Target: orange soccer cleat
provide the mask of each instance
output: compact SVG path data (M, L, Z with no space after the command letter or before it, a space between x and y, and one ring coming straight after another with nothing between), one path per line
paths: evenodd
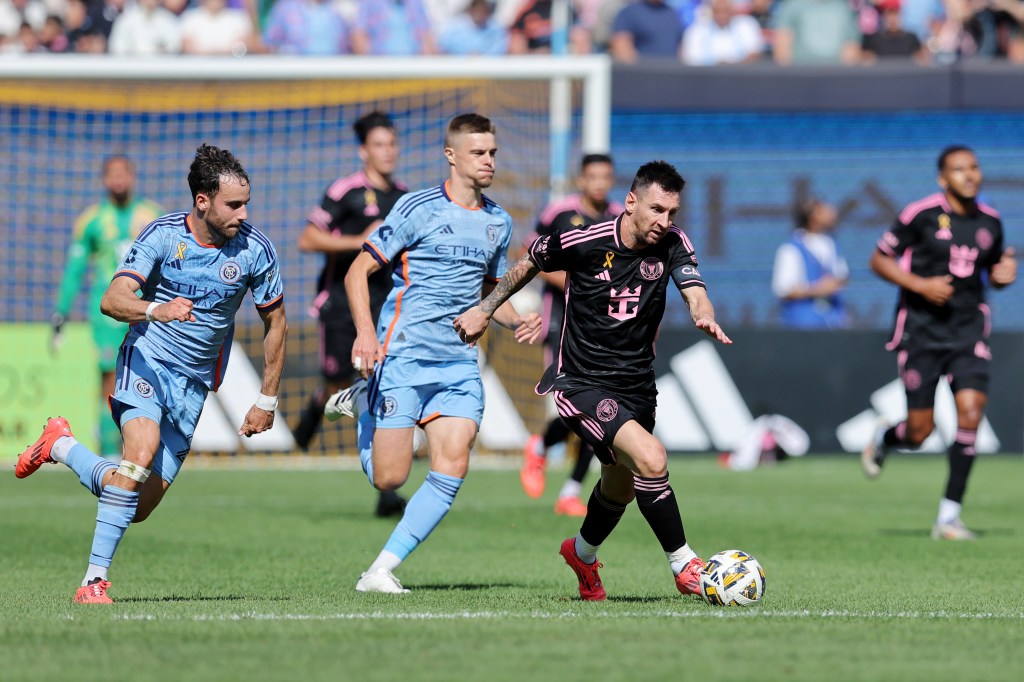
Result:
M577 555L575 549L575 538L570 537L561 544L560 553L570 567L576 573L579 583L579 592L582 599L589 601L604 601L607 597L597 570L604 566L596 561L592 564L586 564Z
M587 513L587 505L582 501L580 497L573 495L574 496L559 497L555 504L554 509L556 515L563 515L575 517L585 517Z
M538 498L543 494L545 487L545 476L546 458L539 453L543 445L543 440L542 436L535 434L528 439L524 449L524 459L520 474L521 484L526 494L532 498Z
M25 478L32 474L44 463L55 463L50 454L54 442L59 438L64 436L73 437L69 424L63 417L48 418L48 420L39 439L25 450L19 457L16 464L15 472L16 478Z
M675 583L678 590L681 594L688 595L700 595L700 572L704 566L704 561L698 557L694 557L675 578Z
M97 578L92 581L87 585L80 587L76 592L74 603L91 604L110 604L115 602L107 596L106 591L112 584L108 581Z

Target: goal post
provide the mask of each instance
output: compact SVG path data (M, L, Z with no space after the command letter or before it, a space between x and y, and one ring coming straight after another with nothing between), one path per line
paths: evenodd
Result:
M605 55L571 56L374 58L354 57L320 58L285 57L120 59L106 56L38 56L0 60L0 181L7 190L0 198L6 296L0 298L0 324L44 323L52 311L75 218L104 195L98 175L103 158L125 153L137 165L137 194L158 201L166 211L186 210L192 204L185 178L194 150L203 141L233 150L253 178L252 222L272 237L281 258L291 330L280 414L293 426L305 399L317 386L317 322L307 315L323 256L298 252L297 241L310 210L334 180L359 169L352 123L373 108L390 112L399 131L401 155L395 177L415 190L439 183L449 174L441 150L445 122L456 114L475 110L496 121L499 147L498 174L488 194L512 214L516 228L511 256L515 256L543 205L566 190L581 153L610 151L610 61ZM519 347L498 330L484 347L490 368L498 374L527 429L537 429L543 419L543 403L531 394L541 360L538 348ZM236 338L257 371L261 368L262 327L247 303L241 311ZM313 447L316 453L352 452L352 429L330 425ZM83 290L72 312L72 320L85 320L87 296ZM479 441L487 448L487 433Z

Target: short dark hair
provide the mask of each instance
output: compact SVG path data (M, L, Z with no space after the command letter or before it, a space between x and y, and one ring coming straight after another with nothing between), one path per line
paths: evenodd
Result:
M591 153L583 156L581 160L580 167L581 171L585 170L589 165L597 163L605 163L611 165L613 165L612 157L608 154L600 153Z
M188 182L194 203L199 192L205 194L212 199L219 192L221 177L225 176L238 178L244 184L251 184L248 175L240 163L230 151L203 143L197 149L188 174Z
M450 147L451 138L458 134L489 133L493 134L497 131L491 120L484 116L476 113L468 113L455 116L449 122L446 131L444 142L446 147Z
M814 197L808 197L797 202L794 208L793 216L795 225L800 228L806 228L812 214L821 202L820 200Z
M365 144L370 133L377 128L385 128L391 130L395 129L394 123L388 114L375 110L357 119L353 124L353 129L360 144Z
M955 153L962 152L967 152L974 154L974 150L965 145L959 144L954 144L946 147L941 151L937 161L937 167L940 172L943 171L948 157Z
M656 184L668 192L681 193L685 185L685 181L673 165L661 160L657 160L646 163L639 168L631 184L630 192L637 194L651 186Z

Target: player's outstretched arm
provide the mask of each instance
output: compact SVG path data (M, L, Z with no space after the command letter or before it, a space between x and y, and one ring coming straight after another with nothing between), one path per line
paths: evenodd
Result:
M284 362L286 339L288 331L284 304L266 313L259 311L264 323L264 351L265 361L260 395L254 405L250 408L238 433L246 437L269 430L273 426L277 405L277 399Z
M715 320L714 309L709 297L705 288L701 286L691 286L681 290L682 295L689 308L693 320L696 327L704 332L709 336L724 344L733 344L732 340L728 337Z
M1008 247L1002 254L999 261L990 268L990 281L993 287L998 288L1002 288L1011 284L1015 281L1017 272L1017 261L1015 257L1015 251L1013 247Z
M532 280L540 270L528 255L523 255L503 276L490 293L482 300L480 305L470 309L455 318L453 325L463 341L472 345L482 336L495 312L505 304L511 296Z
M192 301L181 297L159 304L138 298L137 292L142 287L135 279L128 277L115 277L107 289L101 301L101 312L105 315L122 322L131 323L146 321L164 323L177 321L184 322L194 322L196 318L192 313L193 307Z

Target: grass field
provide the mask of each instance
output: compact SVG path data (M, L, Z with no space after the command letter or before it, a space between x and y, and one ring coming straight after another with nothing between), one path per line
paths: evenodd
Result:
M754 608L714 608L677 594L660 547L634 507L601 551L608 602L582 604L576 596L575 578L557 554L559 542L577 531L578 520L553 516L550 508L563 474L551 471L548 494L539 502L524 497L514 471L473 470L449 517L397 573L412 593L404 596L357 595L353 583L382 545L395 522L372 517L373 493L359 472L190 470L188 465L154 518L130 528L111 572L113 607L75 607L70 601L86 564L97 504L70 472L53 467L21 482L7 471L0 480L0 681L17 680L543 680L657 680L705 678L759 680L1024 680L1024 615L1020 481L1024 461L1019 457L986 457L975 469L964 520L983 534L975 543L936 543L927 536L946 471L943 458L910 455L892 460L878 482L864 481L854 457L814 457L744 474L720 470L710 457L672 459L672 482L681 500L690 544L704 556L733 546L754 554L766 568L767 596ZM417 468L411 480L418 485L426 470Z

